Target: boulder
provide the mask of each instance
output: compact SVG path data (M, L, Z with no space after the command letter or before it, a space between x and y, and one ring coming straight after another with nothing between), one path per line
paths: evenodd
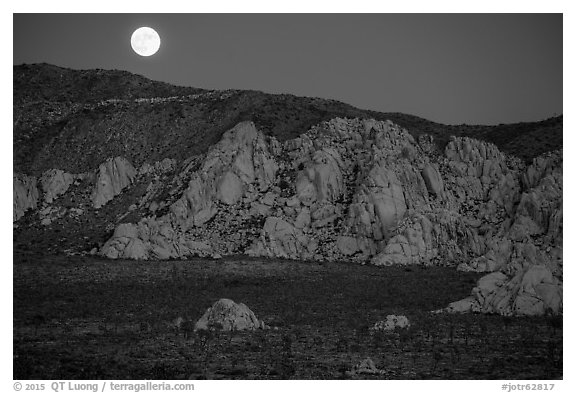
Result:
M494 169L497 163L505 162L505 158L495 145L481 140L465 137L456 137L452 136L445 149L445 154L450 160L458 162L470 163L474 171L469 174L479 176L488 176L489 169Z
M253 243L251 247L246 252L248 255L255 256L277 257L295 259L311 259L314 255L317 247L317 243L305 235L302 231L283 219L276 217L268 217L265 222L259 239Z
M381 228L384 231L394 226L403 216L407 209L402 186L397 178L395 173L380 165L376 165L370 172L368 181L373 182L370 186L369 195L369 201L374 207L374 212L377 219L380 222Z
M105 243L100 251L100 255L113 259L148 259L149 255L143 242L139 239L138 226L130 223L123 223L116 228L112 237Z
M359 250L358 242L356 238L351 236L339 236L336 240L336 244L338 249L340 253L346 256L350 256L356 254Z
M256 183L261 191L265 191L274 182L276 173L278 166L274 159L269 145L263 133L257 130L253 122L248 121L239 123L233 128L224 134L221 141L212 148L206 161L211 163L211 158L218 156L220 159L220 165L227 166L246 184ZM208 170L210 166L204 165L204 170ZM215 164L215 170L219 164ZM270 141L272 145L274 141Z
M531 316L541 316L549 313L554 315L561 314L563 304L562 285L544 265L532 265L510 277L501 272L495 272L483 277L479 280L470 297L450 304L446 310L450 312L475 312L494 313L502 315Z
M187 188L182 195L181 198L171 205L169 209L172 214L171 218L183 231L194 226L201 226L211 219L217 213L217 209L214 203L212 191L209 186L201 179L199 175L194 174L190 180Z
M270 214L271 208L270 206L260 203L256 202L252 202L250 206L249 216L267 216Z
M95 208L100 208L130 185L136 175L136 169L131 165L129 161L122 157L107 159L105 163L101 164L96 174L97 180L91 198Z
M450 169L449 179L453 182L460 188L461 195L481 199L486 199L492 189L498 184L502 177L507 175L510 171L507 165L506 156L498 150L496 146L490 143L466 137L455 137L453 136L445 149L445 154L449 161L448 166Z
M210 257L214 254L212 249L208 243L190 238L179 234L170 221L165 218L156 220L151 218L142 219L138 224L121 224L116 228L113 236L104 245L101 250L100 254L112 259L137 259L141 260L154 259L185 258L192 256Z
M38 204L39 194L37 186L37 177L14 173L13 176L13 222L15 222L23 216L28 209L36 209Z
M113 236L116 238L126 237L127 238L136 238L138 235L138 229L136 225L129 223L123 223L118 226L115 230Z
M562 307L562 289L557 281L546 267L541 265L534 265L527 269L522 276L513 306L514 313L518 315L542 315L548 310L554 314L558 314Z
M271 192L266 192L261 200L261 203L267 206L273 206L278 196L275 193Z
M526 237L543 234L548 234L553 238L558 238L559 227L561 220L557 219L562 216L563 179L561 167L541 178L539 182L532 188L522 193L515 214L515 221L510 231L515 233L514 236L519 241Z
M509 173L502 175L496 184L494 188L492 188L489 194L489 199L498 205L504 207L508 215L512 215L514 213L514 209L520 197L521 189L519 178L517 174L510 171Z
M513 247L512 242L507 238L494 237L485 240L487 252L483 255L475 258L469 261L460 263L457 268L460 271L472 271L480 273L485 273L497 271L505 267L510 259Z
M296 181L296 191L298 199L305 205L308 206L315 202L331 202L337 199L344 191L345 186L341 169L343 164L339 154L335 149L325 148L315 152L311 161L307 165L305 169L299 172Z
M40 183L44 194L44 199L46 203L50 203L54 200L60 195L64 194L75 180L75 176L58 169L51 169L44 172L40 179Z
M238 304L229 299L220 299L211 306L195 324L194 331L203 330L237 331L248 330L266 329L266 326L263 321L258 320L254 313L243 303Z
M374 361L370 358L366 358L354 366L351 371L346 372L347 376L352 376L365 374L370 375L376 375L383 374L385 371L378 369L375 365Z
M123 251L122 256L123 258L141 260L145 260L149 258L149 252L145 243L141 239L137 238L132 238L126 245Z
M389 266L398 264L402 265L413 264L426 264L434 258L440 258L445 264L458 261L469 255L482 255L485 251L483 240L474 229L467 225L466 220L458 214L446 209L438 209L433 212L428 212L424 214L416 214L406 217L391 233L391 237L382 251L373 258L371 264Z
M410 327L410 323L407 317L402 315L387 315L386 320L376 322L374 326L370 328L370 332L389 331L393 331L398 328L401 329L405 329Z
M39 210L38 215L39 213L40 223L41 225L46 226L59 219L64 216L67 212L67 208L57 207L49 205Z
M428 164L424 168L421 173L429 193L438 197L442 196L444 192L444 187L442 179L440 174L438 170L432 165Z
M524 172L521 178L523 186L528 189L537 187L543 178L550 174L562 172L563 164L563 149L553 151L551 152L545 153L533 159L529 167Z
M403 188L395 173L381 164L376 164L370 171L366 180L354 196L349 211L348 226L352 232L364 237L371 238L377 241L383 240L389 230L393 228L403 217L407 209Z
M228 205L232 205L238 202L241 198L243 194L243 184L239 177L235 174L233 172L227 171L219 180L217 188L217 198L222 202Z
M307 227L310 226L311 222L310 209L304 206L298 214L294 223L294 226L297 228L302 229Z
M166 173L172 171L176 168L177 161L169 158L164 159L156 162L152 164L146 163L142 164L142 165L138 170L138 175L154 174L158 175Z
M400 234L398 234L391 238L384 250L372 259L372 264L388 266L398 264L402 265L422 262L426 258L436 256L437 252L433 243L433 232L432 224L425 216L421 216L419 220L416 220L412 226L408 227Z

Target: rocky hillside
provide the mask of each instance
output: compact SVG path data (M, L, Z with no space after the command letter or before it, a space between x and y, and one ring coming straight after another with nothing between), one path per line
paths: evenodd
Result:
M380 265L439 265L487 273L468 298L449 305L445 311L478 311L514 315L533 315L562 312L562 148L538 155L514 156L506 153L505 145L521 142L539 129L561 128L561 117L532 125L509 125L509 135L496 126L476 129L485 141L447 133L450 128L401 114L386 115L363 111L332 101L272 95L255 92L195 92L186 96L111 98L101 88L97 102L64 103L59 116L15 107L26 121L15 124L14 229L15 253L32 256L35 249L44 253L95 254L114 259L168 259L198 256L215 258L237 254L305 260L342 261ZM416 124L407 128L395 123L395 118ZM501 142L502 148L487 141L492 137ZM338 110L351 117L337 117Z
M122 155L136 165L159 161L165 158L183 160L194 154L204 153L222 137L223 133L242 121L253 121L266 136L275 136L280 142L300 136L316 124L338 117L390 120L406 129L415 137L424 134L432 135L439 148L444 148L450 136L467 136L495 143L502 151L517 155L528 162L540 154L562 147L562 116L539 122L492 126L447 126L409 115L361 110L337 101L288 95L273 95L255 91L214 91L172 86L123 71L91 70L79 71L43 64L15 66L13 71L14 95L14 170L19 173L26 173L40 176L45 170L57 168L71 172L94 170L109 157Z

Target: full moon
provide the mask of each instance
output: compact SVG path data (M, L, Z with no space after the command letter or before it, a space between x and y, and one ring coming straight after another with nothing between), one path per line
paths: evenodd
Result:
M161 42L160 37L157 32L153 29L149 27L141 27L134 31L131 37L131 45L133 50L138 54L142 56L150 56L154 54L158 51Z

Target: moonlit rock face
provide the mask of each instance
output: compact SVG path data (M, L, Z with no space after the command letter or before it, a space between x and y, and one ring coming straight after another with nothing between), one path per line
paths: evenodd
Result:
M131 45L134 51L138 54L142 56L150 56L156 53L160 46L160 38L158 34L154 29L147 27L141 27L134 31L131 37Z

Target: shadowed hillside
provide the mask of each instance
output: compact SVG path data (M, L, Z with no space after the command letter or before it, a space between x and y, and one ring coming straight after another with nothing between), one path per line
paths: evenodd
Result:
M124 71L110 70L72 70L46 64L14 66L14 171L37 175L52 167L75 172L92 170L109 157L117 155L124 156L136 165L168 158L183 159L195 154L204 152L221 138L222 134L240 121L251 120L266 134L283 141L294 138L305 132L312 126L335 117L389 119L405 128L414 136L425 134L433 135L437 144L443 148L451 135L476 137L494 143L502 150L528 160L542 153L562 147L562 116L538 122L492 126L444 125L410 115L362 110L338 101L289 95L276 95L253 91L211 91L156 82Z

